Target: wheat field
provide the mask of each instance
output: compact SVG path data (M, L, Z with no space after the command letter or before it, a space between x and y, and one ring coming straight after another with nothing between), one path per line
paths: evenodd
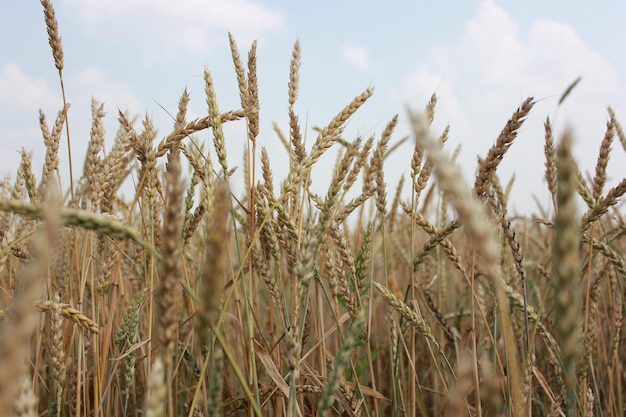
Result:
M259 104L255 42L243 61L234 37L229 37L241 108L227 111L221 110L210 70L203 71L207 114L191 121L186 114L190 98L184 90L171 132L162 137L148 116L140 120L121 111L112 147L105 149L104 106L94 99L89 144L83 168L69 166L69 178L60 178L60 165L72 157L58 154L62 137L71 152L71 110L65 97L63 44L51 1L41 1L63 100L52 125L41 111L39 122L45 147L45 161L40 179L33 174L32 154L23 149L18 172L0 182L0 416L491 416L626 416L623 331L626 228L620 204L626 189L626 179L608 189L606 169L612 152L626 151L626 135L610 107L605 132L598 132L598 155L594 173L581 174L571 153L577 131L553 132L550 118L544 124L545 181L552 203L533 216L513 217L506 210L512 183L502 184L496 171L536 101L528 97L512 113L492 147L481 159L473 184L467 184L447 147L448 130L434 132L437 96L420 107L408 109L413 156L393 195L387 195L385 160L396 149L398 117L390 119L381 134L366 138L346 138L344 125L374 93L369 87L337 113L308 146L294 106L298 98L301 47L294 43L287 85L289 131L274 130L284 147L283 155L271 155L256 142L259 134ZM235 166L226 151L225 123L237 121L246 123L245 158ZM318 194L311 187L313 168L331 147L339 152L326 193ZM230 178L236 168L245 171L243 192L236 193ZM289 175L274 179L272 163L289 160ZM124 197L121 188L132 183L132 195ZM575 83L560 98L565 100Z

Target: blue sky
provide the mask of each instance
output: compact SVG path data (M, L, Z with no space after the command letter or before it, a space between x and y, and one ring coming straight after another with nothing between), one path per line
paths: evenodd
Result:
M71 107L70 118L74 166L80 169L89 137L91 96L106 103L109 147L115 133L117 109L127 109L133 114L150 114L163 136L171 129L172 120L162 107L174 115L180 94L186 86L191 94L191 118L206 114L202 72L206 65L215 79L220 110L237 109L239 97L226 34L232 31L244 58L252 40L257 39L262 127L257 144L267 147L274 163L276 181L285 174L284 153L271 127L272 121L286 127L288 67L294 40L301 39L302 57L300 96L296 106L310 143L315 136L310 127L325 125L346 104L370 85L375 87L375 95L349 122L345 137L379 135L389 119L398 113L402 119L392 142L407 134L406 105L422 109L434 91L440 96L434 127L438 132L450 123L449 152L461 145L459 162L469 182L473 180L477 155L484 156L511 114L528 95L539 100L499 170L504 183L516 172L512 206L524 214L534 210L533 193L543 204L549 202L543 179L543 121L550 115L558 135L566 125L573 128L576 138L576 155L583 172L593 172L607 117L606 106L613 106L622 124L626 124L626 60L621 43L626 37L626 2L614 1L595 2L573 1L356 1L319 2L222 0L56 0L55 6L65 51L65 82ZM39 1L0 0L0 175L15 174L19 161L18 150L23 147L34 152L34 166L41 167L45 153L38 125L38 109L43 109L51 124L62 103ZM386 177L391 193L401 173L408 174L412 144L405 144L388 161ZM246 127L236 123L226 132L231 166L241 165ZM626 152L616 140L609 167L609 187L617 183L625 175ZM323 193L334 156L328 155L314 175L314 183ZM580 75L583 79L561 107L556 107L561 92ZM63 174L67 176L67 150L63 142L60 152Z

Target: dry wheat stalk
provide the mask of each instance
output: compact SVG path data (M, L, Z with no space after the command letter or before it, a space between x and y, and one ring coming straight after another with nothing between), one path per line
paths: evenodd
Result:
M172 365L169 361L174 353L174 343L178 326L177 307L179 296L179 286L178 281L181 274L180 256L182 225L182 211L184 184L181 179L180 152L178 147L174 147L169 155L166 174L167 188L167 202L165 209L162 235L164 239L161 247L163 258L159 271L160 279L155 290L156 310L157 319L159 326L159 334L157 338L162 345L164 352L170 359L164 357L164 364L167 374L170 370L167 364Z
M36 184L36 179L32 171L32 154L27 152L22 148L21 155L21 168L25 185L26 190L28 194L29 198L32 203L36 202L38 199Z
M217 155L219 164L222 166L224 180L227 178L228 166L224 134L222 128L222 123L217 101L213 79L208 69L205 68L204 72L205 88L206 99L213 135L213 140Z
M483 415L497 416L504 415L500 413L503 395L503 383L502 379L494 373L494 367L489 358L488 353L482 352L480 359L480 366L479 370L482 376L481 397L481 402Z
M149 289L145 288L136 294L125 312L119 325L114 339L114 343L119 356L123 358L122 373L122 385L124 396L124 410L128 410L129 401L132 393L132 389L135 375L136 351L131 349L137 342L139 337L140 315L140 311L149 295Z
M132 158L130 151L131 147L129 143L131 137L124 129L120 128L117 133L114 143L110 151L106 156L103 163L103 177L99 183L100 187L99 194L101 194L100 205L100 209L102 213L109 213L113 212L114 197L123 180L130 172L129 168Z
M55 66L60 73L63 70L64 64L64 57L61 39L59 32L58 24L52 3L50 0L41 0L41 3L44 8L45 21L48 33L49 43L52 49Z
M163 364L160 358L156 357L151 369L152 369L149 381L148 392L145 399L144 408L144 415L147 417L160 417L165 415L166 407L165 408L166 400L167 386L165 381L164 368Z
M335 396L340 387L341 376L346 368L350 363L353 350L365 324L365 310L359 310L346 334L341 347L335 359L333 367L329 374L325 385L322 391L322 395L318 403L317 408L318 413L323 416L328 414L326 414L335 401Z
M292 56L290 64L289 74L288 89L288 101L291 109L294 105L298 96L299 82L299 76L301 61L301 48L299 40L296 40L294 44L292 52Z
M584 416L587 417L593 417L594 415L594 407L595 397L593 391L591 387L588 387L586 392L585 395L585 403Z
M612 340L611 357L612 366L615 366L615 375L621 375L622 369L622 364L619 358L620 348L621 344L622 326L624 318L624 309L623 311L624 304L619 289L619 282L617 278L617 274L611 274L611 285L615 295L615 305L613 315L613 326L614 332Z
M16 175L16 179L14 184L9 193L7 187L3 187L3 199L23 200L25 196L25 189L21 164L19 165ZM6 181L7 182L10 180L7 176ZM5 180L2 184L4 185Z
M626 191L626 177L620 181L620 183L607 192L606 197L602 197L582 216L581 223L581 229L584 233L591 225L591 224L597 221L605 214L606 214L609 208L617 204L618 200Z
M200 279L201 291L201 301L196 318L196 330L202 345L209 346L209 330L218 323L217 316L220 306L220 291L225 282L227 269L226 258L227 243L225 238L227 230L228 218L230 208L230 192L226 183L221 182L215 190L215 205L209 214L205 231L206 241L203 266Z
M59 164L58 153L60 138L65 120L65 111L62 110L58 112L52 132L50 132L47 126L44 113L40 110L39 116L40 120L40 126L44 140L44 144L46 147L46 152L45 161L42 170L41 183L40 187L47 187L50 175L54 173L58 173L58 168Z
M169 154L166 171L167 197L163 222L163 243L161 247L163 258L159 270L159 280L155 290L155 311L158 325L156 335L157 342L161 343L163 363L165 370L167 391L168 415L173 416L174 399L172 390L173 386L173 378L176 349L176 342L178 338L180 290L179 280L182 274L181 259L183 215L183 196L185 186L181 179L180 151L178 146L174 146Z
M19 378L19 391L13 403L13 412L12 416L17 417L37 417L38 415L37 409L38 399L33 390L31 378L28 372L26 370Z
M267 150L264 146L261 150L261 154L262 174L264 180L263 189L264 187L263 193L272 203L275 199L273 180L272 169L271 171L270 161Z
M0 239L0 275L1 277L6 267L7 262L9 258L9 250L12 246L14 244L13 240L15 236L15 222L13 221L12 214L11 216L7 214L2 219L2 226L0 229L2 232Z
M574 199L576 175L576 167L571 154L572 140L571 133L565 132L557 149L557 210L555 222L556 233L554 251L554 269L552 283L556 295L555 300L558 339L562 350L562 356L567 394L566 402L569 415L574 415L576 407L576 387L575 368L580 355L580 317L579 313L581 292L578 278L578 250L579 232L576 219L576 204Z
M80 210L64 208L60 210L62 222L67 226L75 226L101 233L115 239L131 239L147 249L155 251L139 237L139 232L133 228L122 223L114 217L109 215L101 215ZM44 218L44 208L40 205L25 203L13 200L0 201L0 211L8 211L35 219L39 220Z
M103 168L104 164L100 155L104 150L105 131L103 121L105 116L104 105L92 98L91 108L92 114L92 124L90 134L90 139L85 160L83 171L83 176L85 180L85 188L83 192L88 196L92 204L91 208L93 212L99 207L102 196L102 188L100 184L103 178Z
M376 158L381 163L372 164L372 169L375 169L376 195L376 205L379 212L384 219L387 213L386 188L386 184L384 180L384 174L382 161L383 161L386 150L392 134L398 122L398 115L395 115L390 122L386 125L372 159Z
M185 125L186 121L186 117L188 105L190 98L187 89L185 88L179 100L178 107L178 111L175 120L174 125L174 129L177 129Z
M421 192L422 188L421 184L420 187L417 187L417 181L422 165L424 150L420 145L416 143L414 149L411 160L411 176L413 183L414 189ZM425 184L422 185L425 186Z
M430 136L422 115L413 113L410 115L416 140L428 153L434 164L434 168L440 189L447 194L451 204L455 207L461 222L471 237L477 251L483 258L487 274L494 287L507 348L507 355L511 388L512 404L513 415L521 417L524 413L525 403L521 397L521 373L519 367L518 354L510 320L509 306L506 299L506 295L502 287L501 276L498 268L499 258L499 248L493 237L492 227L485 217L485 211L478 201L472 195L468 187L463 181L460 171L440 149L436 142ZM478 186L474 189L482 192L499 161L497 155L502 155L512 138L507 136L513 135L521 123L520 119L524 117L532 106L530 98L514 116L503 132L504 138L498 141L494 149L494 155L489 155L485 164L479 171L487 176L481 175L477 178ZM498 148L498 142L503 142Z
M261 243L256 243L253 247L251 255L253 264L253 266L259 274L264 282L271 296L276 308L279 312L283 321L285 318L285 313L283 308L281 295L279 287L273 275L261 254L258 247Z
M245 108L247 115L248 137L250 142L254 143L259 133L259 96L257 75L256 62L257 41L254 41L250 49L248 56L248 66L247 91Z
M290 146L288 141L287 138L284 133L280 128L278 124L274 120L272 123L272 127L274 132L277 136L279 140L287 152L290 152Z
M622 144L623 147L625 151L626 149L626 136L621 125L617 119L614 111L613 108L609 107L608 110L610 117L615 129L615 131Z
M376 282L372 283L378 291L382 294L388 304L399 313L427 339L440 351L440 345L433 335L430 327L420 315L403 302L394 294L386 288Z
M308 306L310 294L310 288L313 282L315 259L319 249L319 244L320 234L314 229L306 228L302 235L299 243L300 247L296 255L297 259L293 272L294 286L297 295L293 309L292 323L296 323L300 329L304 329L304 321L306 314L306 307Z
M207 404L207 409L209 417L218 417L223 415L222 405L223 387L224 383L223 379L224 369L224 353L222 347L216 344L212 347L211 357L213 365L209 383L209 392Z
M432 163L428 161L420 168L423 158L424 149L416 142L411 162L411 169L414 191L415 189L415 199L417 200L425 187L431 174L433 168ZM437 98L436 94L432 94L430 99L425 109L425 114L427 127L430 128L434 120ZM449 131L449 126L447 126L442 133L440 137L440 143L444 143L447 139Z
M610 246L603 242L591 237L586 233L581 233L581 242L589 243L593 246L594 250L598 251L604 255L613 265L616 271L623 276L626 276L626 265L623 258L621 254L610 248Z
M319 221L321 230L324 230L328 228L334 216L334 211L339 200L339 195L345 180L349 172L351 166L359 150L360 140L356 139L348 148L344 154L340 162L336 166L325 198L320 208Z
M171 148L173 144L178 143L183 139L197 132L214 127L213 126L211 120L211 116L207 116L188 122L184 125L178 127L164 139L159 144L157 147L156 156L158 158L164 156ZM235 110L222 113L220 116L220 120L222 124L229 121L236 121L246 116L243 110Z
M248 97L247 99L248 91L247 86L248 82L246 77L245 70L244 66L241 60L236 41L232 34L229 31L228 35L229 39L229 43L231 51L231 55L235 69L240 96L240 102L243 109L246 110L246 106L248 102Z
M192 144L188 147L181 148L188 159L194 170L194 174L198 176L200 180L200 194L199 203L191 218L185 221L185 229L183 233L185 245L187 243L200 224L206 213L211 213L214 199L214 190L215 186L212 160L208 154L204 155L201 148L194 146L195 143L192 139ZM201 164L200 160L204 160L204 164Z
M472 356L467 352L463 352L463 354L456 365L456 381L448 393L448 403L445 412L445 416L457 416L459 417L468 415L468 397L473 387L473 369ZM478 406L477 415L481 415L479 402Z
M99 334L99 326L91 319L86 316L78 310L70 306L70 304L56 302L57 305L63 317L72 321L76 324L95 334ZM44 301L39 301L35 303L35 307L42 312L50 312L53 308L53 302L49 300Z
M520 277L520 281L522 289L522 293L524 300L524 308L525 312L524 316L525 320L525 332L526 348L530 348L531 344L530 337L530 333L528 324L527 301L527 293L526 280L527 276L526 271L523 265L524 261L523 255L519 241L510 221L504 211L501 214L501 224L504 235L510 247L514 262L515 267Z
M580 171L577 171L577 192L583 200L587 205L589 209L593 209L596 207L596 203L592 196L591 192L587 184ZM541 213L543 217L546 218L545 213Z
M343 300L352 318L356 316L360 302L358 282L356 279L356 267L345 237L335 224L332 224L328 231L331 238L337 250L335 257L329 258L333 260L341 260L341 263L337 262L335 268L331 265L331 272L330 279L338 284L338 294ZM350 288L345 271L346 267L350 275L351 279L354 280L354 296L350 293Z
M19 376L33 375L34 382L19 380L25 399L9 398L17 415L36 415L33 389L41 395L39 407L50 415L136 415L135 404L143 402L145 415L185 414L192 416L242 413L242 408L254 408L256 415L311 415L320 400L320 414L383 415L412 411L471 415L565 415L563 409L572 403L565 393L563 350L552 335L561 323L549 323L546 312L557 311L557 295L545 289L554 277L539 266L552 264L553 230L560 227L542 207L536 224L523 223L525 235L515 233L506 209L512 181L504 188L495 172L525 116L521 106L481 165L481 196L502 229L499 248L509 245L513 255L500 258L485 241L498 234L473 194L454 174L454 158L436 159L450 129L427 145L417 141L410 166L413 191L410 204L401 199L402 180L398 183L393 201L388 208L383 163L404 138L391 147L382 138L375 149L374 139L350 141L342 136L346 121L372 94L367 91L342 110L318 135L308 155L294 105L298 97L301 57L300 42L294 43L289 71L288 98L289 136L274 127L290 158L290 174L278 188L267 149L261 149L262 180L256 184L255 149L259 112L256 42L251 47L246 68L232 36L229 37L242 109L219 114L215 98L207 97L209 115L187 122L188 95L184 90L172 130L155 146L156 131L149 117L136 132L129 116L122 116L112 150L105 156L101 120L102 107L94 103L92 142L78 188L71 187L71 209L59 208L62 223L79 227L50 241L49 246L69 249L48 260L47 293L73 300L85 314L66 303L47 301L35 303L40 310L53 314L55 329L47 339L47 327L28 341L8 313L0 322L0 332L13 325L10 336L30 354L32 370L19 370ZM618 204L626 190L626 179L607 192L606 171L610 150L607 127L593 178L585 180L574 165L574 183L588 208L576 225L590 274L589 317L577 370L579 381L598 381L591 391L582 382L577 390L578 414L614 414L621 409L623 299L619 280L626 275L623 257L624 219ZM30 156L24 151L14 186L9 179L0 182L0 263L1 303L10 300L13 288L43 256L40 249L30 249L31 235L46 227L44 202L50 190L58 192L58 146L68 107L65 103L51 132L42 113L39 123L47 150L40 184L35 184ZM468 395L470 367L458 361L456 385L452 374L427 354L434 340L455 353L454 327L468 324L467 297L474 297L482 319L477 331L478 351L469 350L475 371L474 397ZM223 123L246 118L248 139L243 141L245 189L235 205L227 186L216 185L216 176L228 180ZM241 336L257 338L281 372L288 372L290 391L269 387L260 373L258 388L232 372L241 363L250 371L256 369ZM364 346L346 355L344 371L328 365L335 343L341 340L340 323L355 316L359 306L367 306L368 324ZM532 355L516 361L524 301L516 276L533 283L531 296L542 309L528 306L528 320L539 335L536 362ZM171 174L165 174L167 190L160 190L165 169L158 159L181 150L189 162L191 181L186 196L170 197ZM312 168L336 141L341 148L327 193L319 196L311 192ZM557 167L550 119L545 119L545 178L556 208ZM141 307L149 290L139 291L153 278L154 265L145 248L159 260L155 316L145 316ZM388 278L390 289L374 284L390 306L384 314L377 314L364 291L374 277ZM61 397L54 388L61 347L76 367ZM417 302L402 304L404 286L413 284L442 332L436 332L421 315ZM94 333L100 329L86 314L106 324L97 339L60 333L61 316ZM189 135L211 128L222 172L215 175L209 151ZM43 1L55 61L62 48L51 2ZM189 320L163 325L172 303L166 285L185 288L175 299L177 313L184 313ZM138 193L129 200L119 195L120 185L139 167ZM176 266L180 280L167 282L166 265L174 265L183 244L185 264ZM434 118L437 99L434 94L426 107L423 124L428 132ZM152 356L152 349L173 344L165 358L178 363L163 370L160 355ZM137 294L115 337L115 326L124 308L123 298ZM611 108L609 124L626 149L626 138ZM414 344L406 330L415 325L428 341ZM374 232L372 222L381 213L386 236ZM167 218L184 215L184 224L175 232ZM350 314L338 315L336 297L343 298ZM16 352L0 356L0 375L12 370L3 365ZM369 396L364 381L381 388L381 393ZM145 330L154 341L151 347L138 341ZM355 193L350 190L363 171L363 187ZM87 229L98 232L96 250L92 246ZM109 240L107 236L140 242L142 246ZM450 222L448 205L459 211L458 219ZM476 277L481 282L471 291L464 285ZM398 325L395 310L411 318ZM217 344L217 329L231 332ZM464 226L464 234L450 238L458 225ZM10 256L33 259L24 266ZM399 383L387 384L391 368ZM109 284L108 291L93 291L98 284ZM359 219L344 221L360 207ZM494 307L510 306L512 317ZM476 354L481 350L493 352L492 359ZM390 241L394 251L378 253ZM429 184L432 172L439 176L439 183ZM248 392L259 389L261 402ZM114 215L96 215L73 207ZM414 258L420 274L410 271ZM219 300L224 287L229 301ZM420 386L406 382L410 374ZM162 262L155 245L166 255ZM397 215L398 205L408 216ZM46 351L57 359L48 362ZM355 384L344 382L349 374ZM241 281L242 270L250 277Z
M16 384L23 372L26 356L26 352L30 352L29 341L36 327L36 318L32 305L39 294L42 282L41 277L44 273L49 253L49 249L55 240L55 236L60 226L58 210L51 204L46 213L48 224L46 230L45 243L38 239L37 258L28 265L23 272L20 281L20 285L15 294L7 312L8 318L0 323L0 415L9 416L15 399L20 387Z
M156 247L160 247L161 239L160 233L161 229L160 220L160 208L157 196L163 194L160 180L158 174L156 153L153 146L153 142L157 135L157 133L151 119L146 115L142 123L144 129L139 136L135 149L135 152L141 164L140 178L144 183L145 198L147 198L147 204L145 206L149 213L150 225L149 233L150 239L154 242Z
M431 161L427 159L424 163L422 168L419 172L419 177L418 175L416 182L414 178L415 201L417 200L426 186L431 175L433 169L433 165ZM447 125L446 127L439 137L438 143L440 147L447 141L450 129ZM427 206L428 194L424 201L424 205ZM421 152L424 152L420 145ZM431 192L433 189L431 187Z
M417 255L413 261L413 271L416 272L419 270L420 266L426 258L437 246L442 244L444 240L447 241L446 246L448 245L452 246L448 239L448 238L460 225L455 221L448 224L445 228L439 231L434 230L429 241L425 243L421 251Z
M553 203L553 207L556 203L556 192L557 182L556 177L557 173L556 168L556 151L554 145L554 140L552 130L552 126L549 118L546 118L544 125L545 136L544 153L546 159L545 164L545 177L548 189L550 193Z
M363 145L344 183L343 193L346 194L350 190L352 186L356 181L359 174L365 165L370 152L373 146L374 140L374 136L371 136Z
M180 151L185 155L188 160L194 160L190 164L192 167L192 172L189 185L186 191L184 203L183 240L185 244L186 244L198 225L194 224L192 230L190 230L190 222L194 216L192 209L194 209L196 194L196 188L200 181L200 175L197 169L201 169L200 165L192 151L184 146L180 147ZM198 205L198 208L202 206L204 202L200 201Z
M396 222L398 215L398 210L402 196L402 192L404 185L405 178L402 174L396 187L396 188L389 213L388 220L387 231L389 235L393 235L395 228Z
M56 416L61 415L62 397L66 382L66 371L67 357L64 349L63 332L63 325L61 307L58 302L58 295L55 295L55 301L52 302L51 307L50 334L51 338L50 349L50 359L52 366L52 377L55 383L53 401L51 414Z
M58 26L53 6L51 0L40 0L44 10L45 22L48 34L49 43L51 47L55 64L58 71L59 78L63 102L63 108L67 138L69 167L71 201L75 203L72 162L70 132L68 118L68 112L69 106L66 95L62 73L64 66L64 57L61 37L59 33Z
M474 188L477 195L481 197L486 195L487 189L490 185L494 174L498 166L504 155L511 145L513 141L517 136L517 132L523 123L534 104L532 97L528 97L521 105L509 120L497 139L496 143L489 151L486 157L479 166L479 172L476 178Z
M504 191L500 182L499 176L494 174L492 178L492 185L491 189L488 193L488 202L492 207L493 211L498 211L507 212L507 200L504 195Z
M279 262L281 257L276 230L278 228L276 219L269 214L269 203L265 189L259 185L257 190L259 197L256 201L256 206L257 224L263 225L261 231L259 238L261 244L272 256L276 262Z
M370 87L361 94L353 99L351 103L335 116L331 122L324 128L320 132L308 156L304 161L297 165L295 169L291 170L287 178L283 183L280 195L287 196L304 180L308 177L312 167L319 159L335 142L341 133L344 124L350 116L354 114L373 94L373 88Z
M607 175L606 171L611 150L611 146L614 136L615 128L612 117L607 123L604 137L601 143L598 157L596 162L595 175L593 182L593 192L592 196L595 201L599 200L602 194L605 183L606 185Z
M582 387L586 387L590 369L590 364L592 360L592 356L598 329L598 301L600 286L605 277L610 282L609 270L611 263L604 261L602 266L589 279L591 280L588 285L586 297L585 319L582 326L582 346L579 361L576 367L577 386Z

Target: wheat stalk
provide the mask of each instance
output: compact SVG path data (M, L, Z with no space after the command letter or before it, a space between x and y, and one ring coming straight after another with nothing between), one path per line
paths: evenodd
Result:
M558 339L561 345L567 395L566 402L569 416L576 412L576 386L575 369L580 353L580 329L581 321L579 313L581 292L578 280L578 251L579 231L576 220L576 207L574 198L576 167L571 154L572 138L570 133L564 133L557 150L557 210L555 222L554 271L552 284L556 295L555 299Z

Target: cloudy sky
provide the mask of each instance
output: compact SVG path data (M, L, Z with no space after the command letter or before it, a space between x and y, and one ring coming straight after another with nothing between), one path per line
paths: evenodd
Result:
M91 96L105 102L109 143L113 140L117 108L152 117L163 136L171 129L179 96L186 86L191 94L191 117L206 114L202 75L205 66L213 73L221 111L238 108L239 97L226 33L233 32L244 58L252 40L257 40L262 130L257 143L269 149L278 180L285 172L284 153L270 125L274 121L286 127L288 66L294 41L299 38L302 46L301 90L296 107L310 142L314 140L313 126L323 126L354 97L370 86L376 87L374 97L349 121L346 137L378 135L397 112L402 120L393 140L398 141L407 133L406 105L422 109L434 91L440 97L434 127L438 131L451 124L450 153L461 144L460 163L469 182L475 173L477 155L484 156L511 114L526 97L533 96L538 101L514 145L504 159L499 172L505 183L516 172L512 205L521 213L535 212L534 194L545 205L548 201L543 178L543 122L549 115L559 133L569 125L576 135L576 155L583 172L592 172L607 119L606 106L613 107L622 123L626 125L626 57L621 44L626 37L626 2L546 1L381 1L359 0L303 2L289 1L209 0L56 0L55 7L65 50L64 78L71 107L70 120L74 166L81 169L89 134ZM61 105L60 88L48 43L40 2L0 0L0 175L14 174L19 163L19 149L33 150L35 167L41 166L45 152L38 125L38 110L43 108L51 125ZM401 174L408 174L412 144L406 143L390 158L386 172L391 191ZM227 133L230 166L241 165L246 127L235 124ZM626 152L616 140L609 167L609 185L615 185L626 173ZM314 180L323 192L334 156L328 156ZM582 80L562 106L557 106L560 94L580 75ZM64 143L60 151L63 166L67 166L67 151Z

